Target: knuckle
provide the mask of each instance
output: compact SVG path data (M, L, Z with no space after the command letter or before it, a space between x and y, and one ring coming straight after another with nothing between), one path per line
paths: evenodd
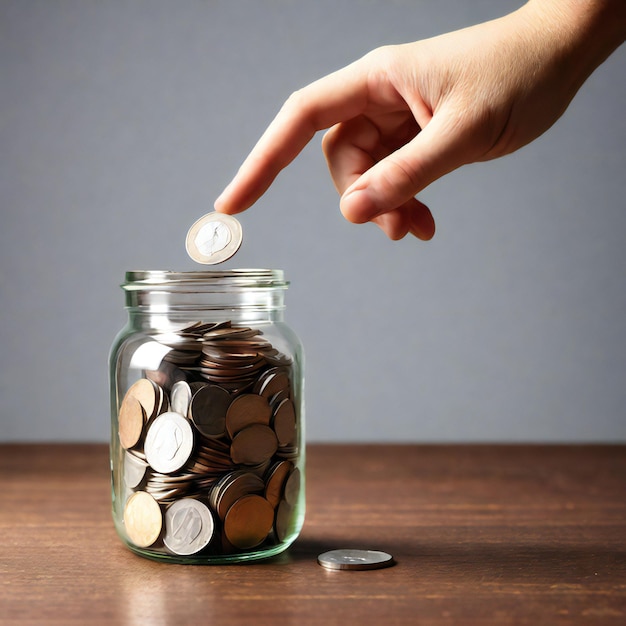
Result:
M301 88L294 91L289 95L284 104L282 108L291 108L300 109L303 105L306 100L306 97L304 93L305 89Z
M391 155L387 160L387 166L384 171L382 183L386 189L387 193L399 204L414 196L420 189L420 184L422 179L420 163L409 163L404 159L396 155Z
M312 98L310 88L304 87L292 92L285 101L281 109L280 114L284 119L297 120L302 129L305 129L308 134L312 136L317 131L319 126L318 115L316 111L315 102Z

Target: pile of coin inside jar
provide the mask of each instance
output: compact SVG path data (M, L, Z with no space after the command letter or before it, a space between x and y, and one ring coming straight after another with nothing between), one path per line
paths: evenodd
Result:
M168 350L157 370L148 371L126 391L118 411L119 439L123 452L123 483L126 489L123 522L129 542L136 547L165 554L185 556L203 553L223 555L236 554L285 541L292 531L300 488L298 418L292 380L292 360L274 348L258 329L225 323L194 323L170 332L151 336Z

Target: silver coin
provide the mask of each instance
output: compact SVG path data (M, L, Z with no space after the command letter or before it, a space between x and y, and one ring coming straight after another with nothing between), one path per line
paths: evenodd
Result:
M339 549L323 553L318 556L318 563L322 566L328 569L339 570L363 570L376 569L388 567L394 564L393 557L389 554L381 551L352 549Z
M192 498L184 498L174 502L165 512L165 531L163 539L165 545L173 553L179 555L189 555L197 553L209 544L213 536L215 526L212 514L208 507L197 500Z
M217 264L225 261L233 256L239 248L242 242L242 230L241 225L237 219L230 215L213 212L205 215L196 221L188 231L186 239L186 250L190 257L195 261L202 264Z
M170 397L170 403L171 411L178 413L185 417L188 415L188 411L192 396L191 388L187 382L182 380L175 383L172 387Z
M123 468L124 474L124 481L127 487L134 489L139 486L144 479L148 465L148 464L141 459L127 451L124 456Z
M148 463L155 471L166 474L176 471L185 465L189 458L193 449L194 441L193 429L189 421L181 415L175 412L167 412L158 416L149 427L145 440L144 449Z

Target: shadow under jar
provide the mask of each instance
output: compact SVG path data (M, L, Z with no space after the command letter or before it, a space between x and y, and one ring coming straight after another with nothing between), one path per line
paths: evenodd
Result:
M283 552L297 537L304 521L304 448L303 351L299 339L283 321L284 295L288 285L281 270L242 270L183 272L153 271L128 271L124 285L128 323L115 339L110 355L112 504L116 532L132 551L153 559L182 563L223 563L262 559Z

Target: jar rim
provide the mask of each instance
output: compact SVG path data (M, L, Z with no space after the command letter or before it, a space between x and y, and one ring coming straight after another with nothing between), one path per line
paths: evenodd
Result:
M258 288L288 288L289 282L284 279L284 271L279 269L250 269L210 270L176 271L168 270L134 270L125 272L125 282L120 286L126 291L131 291L145 289L152 289L159 286L195 286L203 284L220 285L245 288L253 287Z

